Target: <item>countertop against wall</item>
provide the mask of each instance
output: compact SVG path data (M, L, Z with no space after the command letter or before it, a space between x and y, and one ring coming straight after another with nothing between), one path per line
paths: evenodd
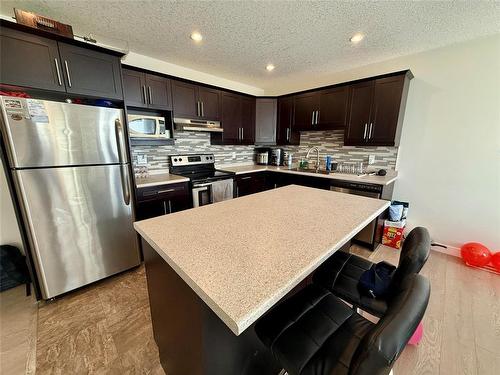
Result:
M324 174L299 171L294 168L292 170L285 166L258 165L252 164L247 165L229 166L221 166L219 169L230 171L239 174L250 173L264 171L269 171L293 174L339 180L353 182L374 184L386 186L394 182L397 178L397 173L394 172L385 176L377 176L365 175L359 176L350 174L336 173Z

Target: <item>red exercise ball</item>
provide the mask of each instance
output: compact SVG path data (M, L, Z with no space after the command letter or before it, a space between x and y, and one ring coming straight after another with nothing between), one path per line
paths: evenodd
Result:
M488 248L479 243L471 242L464 244L461 248L461 255L465 262L470 265L480 267L486 266L490 261L491 257L491 253Z
M500 252L496 252L491 258L491 262L494 268L499 272L500 272Z

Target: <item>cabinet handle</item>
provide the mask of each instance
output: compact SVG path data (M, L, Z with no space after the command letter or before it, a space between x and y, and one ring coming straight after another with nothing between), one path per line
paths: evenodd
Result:
M171 192L177 191L176 190L175 188L170 188L172 189L161 190L157 191L157 194L161 194Z
M69 68L67 60L65 60L64 63L65 65L67 78L69 87L72 87L72 83L71 81Z
M245 139L244 138L244 128L241 128L241 140Z
M204 103L203 101L199 102L201 103L201 116L204 117Z
M149 103L149 104L153 104L152 95L152 90L150 86L148 86Z
M286 140L289 141L290 141L290 128L287 128L286 131Z
M371 139L372 137L372 133L373 123L370 123L368 137L368 139Z
M164 214L167 214L166 203L167 202L163 201Z
M248 177L242 177L241 180L251 179L253 177L250 176L246 176Z
M54 59L56 70L58 81L59 86L62 86L62 82L59 66L57 58L54 58Z
M201 102L197 101L197 116L200 117L201 115L200 107L200 103Z
M239 197L239 189L237 185L236 188L236 198Z
M168 201L169 213L172 213L172 209L171 202L170 200Z
M366 140L367 132L367 125L369 124L365 123L364 128L364 132L363 139Z
M316 113L316 124L317 126L319 122L320 110L317 110Z
M144 104L147 104L146 86L144 85L143 84L142 88Z
M313 111L312 114L311 125L314 125L315 113L315 111Z

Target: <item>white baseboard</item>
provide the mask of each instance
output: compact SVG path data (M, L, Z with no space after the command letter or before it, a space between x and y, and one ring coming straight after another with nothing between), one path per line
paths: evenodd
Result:
M439 246L431 246L431 250L435 251L449 255L457 257L460 257L460 250L459 248L443 244L442 245L446 246L446 248ZM440 243L435 242L433 243L441 245Z

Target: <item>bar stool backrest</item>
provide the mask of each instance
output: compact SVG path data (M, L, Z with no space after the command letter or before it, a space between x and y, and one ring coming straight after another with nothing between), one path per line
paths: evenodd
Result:
M363 339L356 351L350 364L349 375L378 375L389 374L395 362L407 344L423 317L427 307L430 295L430 284L428 279L421 275L413 274L406 277L390 302L386 313L367 335Z

